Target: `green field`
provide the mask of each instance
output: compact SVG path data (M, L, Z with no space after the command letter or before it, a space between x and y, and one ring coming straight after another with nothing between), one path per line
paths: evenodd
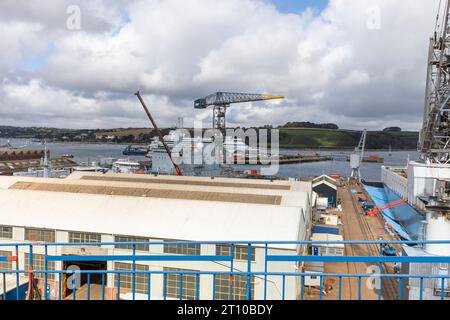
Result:
M307 148L352 149L358 144L362 133L357 131L343 130L317 129L303 128L280 128L280 147L285 148ZM388 149L390 144L393 150L413 150L417 148L418 132L392 132L372 131L367 133L366 149Z

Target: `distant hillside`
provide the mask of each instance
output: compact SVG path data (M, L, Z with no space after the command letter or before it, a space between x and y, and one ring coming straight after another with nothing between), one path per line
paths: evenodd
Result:
M358 144L362 133L358 131L342 130L316 129L304 128L280 128L280 147L285 148L322 148L353 149ZM392 149L409 150L415 150L417 147L419 132L410 132L372 131L367 133L366 149L388 149L390 144Z
M289 122L284 125L277 127L280 128L308 128L327 129L331 129L336 130L340 128L335 124L331 123L325 123L319 124L308 122Z
M94 130L78 130L51 128L23 127L0 126L0 138L22 138L52 141L77 142L100 142L98 141L117 143L148 143L151 137L155 135L154 131L150 129L126 128L118 129L102 130L98 129ZM353 149L358 143L361 135L361 131L341 130L327 128L283 127L278 128L280 131L280 146L283 148L306 148ZM368 132L366 147L369 149L388 149L391 144L392 149L403 150L413 150L417 148L418 132L404 132L390 129L397 129L395 128L386 128L390 130ZM335 126L332 124L316 124L304 122L301 126ZM162 129L162 134L167 134L170 129ZM284 125L289 126L293 123Z

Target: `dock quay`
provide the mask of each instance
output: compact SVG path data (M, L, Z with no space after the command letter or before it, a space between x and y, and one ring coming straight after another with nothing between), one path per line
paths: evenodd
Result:
M294 156L282 156L277 159L264 160L264 161L253 159L247 158L244 160L236 160L232 161L232 164L243 165L247 165L251 164L256 165L263 165L268 163L284 165L290 164L305 163L332 161L332 157L328 156L306 156L296 155Z
M367 157L363 157L362 162L367 163L384 163L384 157L378 156L365 156ZM346 154L339 153L335 153L330 156L330 160L337 161L345 161L350 162L350 156Z
M356 183L346 183L338 186L337 194L341 204L342 212L336 209L327 211L333 215L337 215L341 223L339 230L345 241L369 241L376 242L381 238L386 241L390 241L399 240L394 238L384 229L384 223L381 217L368 217L364 215L364 212L358 200L359 196L369 198L366 192ZM368 278L361 279L362 285L358 283L358 277L350 278L341 278L341 298L345 300L398 300L398 284L396 279L390 278L382 279L381 291L366 285ZM331 274L366 274L370 268L379 270L380 264L353 262L340 263L330 262L324 264L324 273ZM380 254L380 246L374 243L364 244L346 244L345 247L344 255L349 257L366 256L375 256ZM324 284L324 288L333 288L322 295L322 299L327 300L335 300L339 299L339 292L337 288L339 284L339 277L328 277ZM310 300L316 300L320 298L320 293L317 289L313 290L310 289L306 291L305 299ZM382 273L387 274L394 275L393 263L382 263ZM401 251L400 245L395 245L397 252Z
M333 159L332 158L328 156L285 156L280 158L278 162L281 165L285 164L306 163L319 162L330 161Z
M340 189L340 194L343 197L344 211L348 214L343 216L344 230L347 240L361 240L376 241L380 239L391 241L398 240L391 237L384 228L384 222L379 214L377 217L370 217L366 216L357 198L361 195L367 199L370 199L370 197L359 184L350 184ZM383 279L382 291L380 293L385 300L397 300L398 285L393 278ZM363 255L375 255L379 254L379 246L374 245L370 245L364 248ZM364 295L369 299L378 299L378 292L365 290ZM389 274L394 274L393 264L383 264L383 272ZM349 250L348 255L355 255L356 251L362 249L349 246ZM354 270L361 267L354 264L348 267ZM396 245L397 252L401 251L400 246ZM357 191L357 193L352 193L352 189ZM361 255L361 250L357 252ZM354 282L351 287L355 286ZM352 290L353 294L356 290Z

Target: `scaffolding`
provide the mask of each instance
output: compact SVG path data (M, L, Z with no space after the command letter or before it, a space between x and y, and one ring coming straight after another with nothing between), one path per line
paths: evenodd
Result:
M450 121L449 117L450 105L450 32L449 28L450 10L450 1L446 1L442 23L439 23L439 12L436 21L436 26L434 34L430 41L428 59L424 112L422 129L420 135L418 148L421 155L421 160L427 163L444 164L450 163Z

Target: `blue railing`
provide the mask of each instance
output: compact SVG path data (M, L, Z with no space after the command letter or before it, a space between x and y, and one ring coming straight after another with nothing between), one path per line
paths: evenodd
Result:
M247 242L197 242L164 242L115 242L91 243L0 243L0 251L7 247L12 248L10 256L0 256L0 262L9 262L16 267L10 270L0 270L0 282L4 286L0 290L3 294L3 299L23 299L20 288L24 281L24 277L28 277L28 290L30 281L35 282L34 277L38 277L36 290L43 287L44 294L37 295L42 299L106 299L121 299L125 293L131 294L130 299L135 300L141 293L148 300L155 296L152 290L163 289L161 299L209 299L224 298L223 289L217 297L218 277L226 289L225 298L231 299L304 299L307 287L306 279L318 278L318 296L312 297L322 300L326 292L325 279L337 279L338 287L336 299L343 299L345 290L352 290L351 286L343 289L343 280L356 280L357 299L362 300L363 285L361 281L369 279L379 282L378 288L368 290L377 291L378 299L406 299L404 288L405 281L418 280L419 300L424 299L424 282L432 283L431 287L439 299L444 300L450 293L448 267L450 263L450 256L383 256L384 245L437 245L450 246L450 241L304 241L300 242L286 241L265 242L261 241ZM295 254L306 246L334 245L333 244L368 246L376 245L379 249L376 256L320 256ZM328 273L315 271L311 272L301 271L300 263L340 263L373 264L378 268L378 273ZM186 255L165 253L156 247L166 245L225 245L230 247L229 255ZM408 264L434 264L447 265L446 274L415 274L383 273L383 266L393 263ZM63 267L66 263L91 263L126 262L131 262L131 270L68 270ZM78 255L61 253L62 248L81 247L112 248L116 251L128 250L129 254L120 254L96 255L86 254ZM196 270L161 270L164 265L170 264L193 263ZM160 262L155 270L138 270L136 262ZM201 278L211 282L211 292L202 294L200 288ZM29 253L27 264L32 267L28 270L20 269L22 253ZM256 295L254 283L256 278L264 284ZM239 247L241 257L246 252L246 260L237 260L235 249ZM48 263L62 263L59 269L51 270ZM267 293L270 284L276 288L277 295ZM149 246L149 251L137 250L138 246ZM13 289L8 289L7 278L14 283ZM51 283L56 293L50 295L48 288ZM272 262L277 264L277 271L270 271ZM182 288L189 284L182 281L188 277L191 283L189 288ZM123 279L128 279L126 288L121 287ZM41 259L39 263L35 261L37 250ZM285 246L289 246L291 254L287 254ZM116 246L127 246L132 249L124 249ZM390 285L390 298L386 289ZM234 283L239 278L240 286ZM251 250L259 250L257 255ZM206 264L212 264L217 270ZM94 288L97 296L93 295Z

